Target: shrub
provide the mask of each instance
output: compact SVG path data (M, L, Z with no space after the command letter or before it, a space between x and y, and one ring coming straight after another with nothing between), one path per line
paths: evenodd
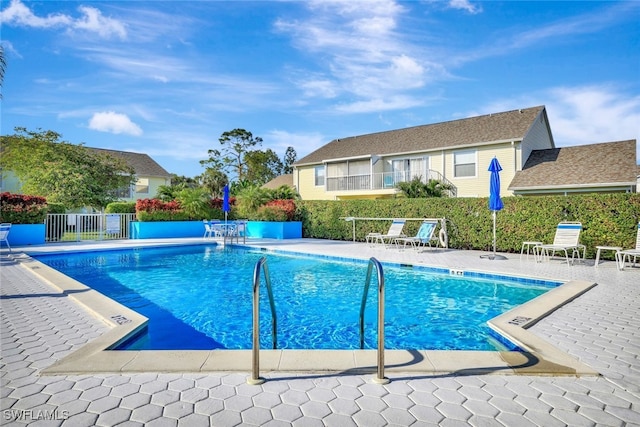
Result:
M66 209L64 205L59 203L47 203L48 208L48 212L46 213L53 214L62 214L66 213Z
M0 222L6 222L16 224L40 224L44 222L48 209L47 203L45 197L16 194L5 192L0 195Z
M263 189L257 186L250 186L242 189L237 195L236 207L237 209L237 215L242 218L247 218L252 219L256 218L258 209L270 200L269 194L268 190Z
M277 206L269 206L265 205L258 208L254 218L259 221L271 221L275 222L277 221L282 222L287 221L287 214L281 207Z
M141 199L136 202L136 218L140 221L171 221L188 220L189 216L181 210L179 202L175 201L165 202L158 199Z
M156 211L152 212L140 211L136 213L137 220L142 222L163 221L185 221L190 220L189 215L181 211Z
M204 188L186 188L181 190L177 193L176 198L182 210L188 215L190 219L204 219L208 214L210 196Z
M114 202L107 205L105 209L105 213L136 213L136 202Z
M282 200L273 200L264 204L262 207L258 208L257 216L260 221L294 221L296 214L296 205L294 201L290 199L286 199ZM262 219L264 218L274 218L272 219Z

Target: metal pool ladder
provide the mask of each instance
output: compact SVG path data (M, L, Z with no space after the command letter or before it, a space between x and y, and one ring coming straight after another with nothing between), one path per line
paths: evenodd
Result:
M247 383L253 385L258 385L265 382L264 378L259 377L259 354L260 348L259 317L259 298L260 274L261 268L264 272L264 276L270 304L272 319L272 348L277 349L277 320L269 272L266 257L261 257L255 266L253 278L253 334L252 357L252 374Z
M385 302L384 289L385 291L383 270L381 264L376 258L372 257L369 262L367 272L360 312L360 349L364 349L364 315L373 268L375 266L377 272L378 288L378 334L377 357L377 377L374 378L373 381L380 384L387 384L390 380L384 377L384 320Z

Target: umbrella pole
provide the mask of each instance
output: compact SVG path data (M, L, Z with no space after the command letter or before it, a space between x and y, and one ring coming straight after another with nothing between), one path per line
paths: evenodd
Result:
M493 211L493 253L495 259L496 253L496 211Z
M491 255L485 256L481 256L481 258L485 257L491 260L504 260L508 259L505 256L496 254L496 240L497 242L496 233L496 211L492 211L493 217L493 254Z

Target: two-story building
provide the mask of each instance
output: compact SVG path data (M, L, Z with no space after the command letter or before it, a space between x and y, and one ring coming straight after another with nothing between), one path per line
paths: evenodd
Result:
M517 194L569 193L579 191L637 191L636 140L556 149L545 106L528 108L415 127L337 139L307 155L294 164L293 185L303 199L331 200L357 198L390 198L399 193L397 183L411 181L418 176L424 183L433 178L451 186L450 197L485 197L489 195L489 163L495 156L502 166L501 179L501 194L507 196ZM593 164L614 161L613 167L594 167Z

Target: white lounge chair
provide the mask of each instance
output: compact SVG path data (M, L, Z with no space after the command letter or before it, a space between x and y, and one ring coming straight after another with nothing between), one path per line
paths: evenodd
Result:
M376 233L369 233L366 237L366 242L373 245L380 244L384 246L388 243L392 242L398 238L406 237L403 231L404 226L406 221L405 219L393 219L391 226L386 234Z
M568 265L573 263L575 257L584 260L584 255L586 251L586 246L579 243L580 234L582 230L582 224L579 222L560 222L557 227L555 236L552 244L543 244L534 246L534 253L538 262L554 256L556 252L563 252ZM572 254L570 263L568 255L570 250ZM579 253L582 249L582 255Z
M397 238L394 241L397 247L402 244L405 249L407 244L411 245L413 249L417 249L423 246L427 246L431 247L431 242L435 241L437 246L439 242L438 237L434 237L435 231L438 224L436 221L424 221L421 225L415 237L411 237Z
M635 266L638 257L640 257L640 223L638 223L637 229L636 244L635 249L631 249L623 250L616 252L616 258L617 266L619 270L623 270L628 257L630 263L633 258L633 266Z
M9 248L9 252L11 253L11 248L8 240L8 236L11 228L12 223L3 223L1 224L0 225L0 242L5 242L8 248Z

